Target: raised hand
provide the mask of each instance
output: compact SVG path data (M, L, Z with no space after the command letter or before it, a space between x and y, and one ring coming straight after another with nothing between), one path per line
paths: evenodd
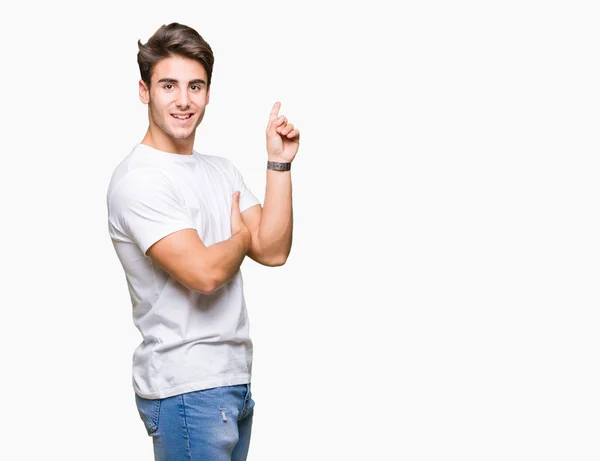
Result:
M266 130L266 142L268 157L268 161L283 162L292 162L298 150L299 146L300 133L288 120L284 115L279 115L279 111L281 106L281 102L276 102L271 110Z

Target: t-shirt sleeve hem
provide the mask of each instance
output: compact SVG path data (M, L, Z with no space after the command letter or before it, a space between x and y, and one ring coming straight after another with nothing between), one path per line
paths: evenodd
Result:
M144 237L144 240L140 242L140 248L144 255L146 255L149 248L162 239L176 232L187 229L195 229L188 224L181 224L175 226L173 225L158 229L154 232Z
M240 202L239 204L240 208L240 212L242 212L251 207L255 205L260 204L260 201L250 192L246 192L246 193L240 196Z

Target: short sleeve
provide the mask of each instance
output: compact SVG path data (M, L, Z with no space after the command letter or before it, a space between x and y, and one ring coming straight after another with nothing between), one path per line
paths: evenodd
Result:
M232 164L231 164L234 174L234 189L240 191L240 202L239 200L240 211L242 212L254 205L261 203L256 196L252 192L245 182L241 174L237 168Z
M118 183L109 200L109 223L115 230L131 239L140 249L144 254L155 243L166 236L180 230L195 227L185 205L184 200L175 187L161 171L148 168L131 171Z

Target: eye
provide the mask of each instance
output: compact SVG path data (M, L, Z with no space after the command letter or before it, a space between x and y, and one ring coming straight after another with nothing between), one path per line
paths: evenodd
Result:
M199 91L200 89L201 88L197 85L191 85L190 88L194 91Z
M162 87L168 90L169 90L173 89L173 85L171 84L167 84Z

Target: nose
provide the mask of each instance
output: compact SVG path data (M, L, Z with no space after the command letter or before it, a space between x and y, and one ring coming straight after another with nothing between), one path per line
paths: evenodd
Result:
M184 90L179 92L178 93L176 101L176 104L178 108L187 108L189 105L189 99L187 93L188 92Z

